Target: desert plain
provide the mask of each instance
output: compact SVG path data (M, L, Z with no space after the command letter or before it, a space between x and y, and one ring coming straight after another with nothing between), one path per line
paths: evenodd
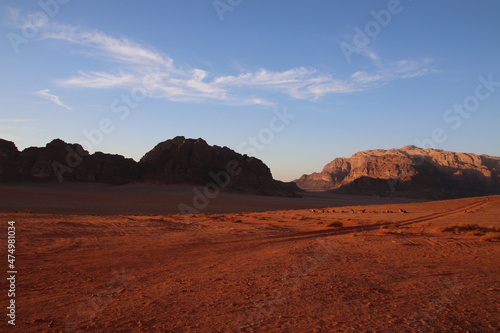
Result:
M3 184L0 189L0 214L2 222L2 247L6 248L7 221L16 221L16 326L8 325L5 314L2 327L12 332L498 332L500 328L500 240L500 195L431 202L399 199L313 193L304 193L304 198L282 198L223 192L196 215L179 215L178 204L190 204L193 196L192 187L180 185L171 186L131 185L116 187L92 184L75 186ZM2 259L2 270L7 272L7 261Z

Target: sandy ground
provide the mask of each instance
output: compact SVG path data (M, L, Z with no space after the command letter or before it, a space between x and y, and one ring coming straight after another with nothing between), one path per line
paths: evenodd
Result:
M287 206L286 210L276 209L262 212L183 215L163 213L136 214L133 206L127 213L113 214L119 204L110 204L111 210L103 214L85 215L90 208L83 202L80 210L57 214L44 211L39 199L18 203L9 210L4 200L0 206L2 246L6 254L7 221L16 220L16 315L16 327L9 326L5 315L0 327L7 332L498 332L500 328L500 241L484 241L482 234L500 227L500 196L493 196L436 202L371 205L346 205L339 197L339 205L334 205L335 199L315 198L328 201L332 208L307 210L292 209L294 204L278 201L273 204ZM485 229L466 232L441 232L438 228L459 223L476 223ZM240 207L266 209L270 199L261 208L255 201L244 203L240 198ZM75 199L68 195L64 202L75 204L82 190L76 190ZM119 198L109 193L98 199L116 202ZM14 193L16 187L2 187L4 199L7 192ZM7 261L2 259L1 270L7 271ZM32 213L13 211L32 208ZM7 304L6 296L2 296L3 309Z
M285 198L225 192L205 194L206 189L202 187L195 187L191 185L158 185L139 183L120 186L86 183L61 183L24 184L0 184L0 212L30 211L41 213L118 215L123 214L171 214L180 213L179 205L184 205L201 213L228 213L262 211L285 209L300 209L350 205L361 205L410 202L419 200L380 198L368 196L337 195L326 193L310 193L304 192L302 198Z

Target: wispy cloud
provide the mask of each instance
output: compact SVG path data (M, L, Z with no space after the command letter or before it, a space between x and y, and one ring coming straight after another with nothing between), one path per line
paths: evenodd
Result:
M72 110L72 108L61 101L60 97L49 93L50 90L49 89L45 89L43 90L42 90L34 92L34 94L51 102L57 105L67 109L70 110Z
M117 75L109 73L103 72L79 72L77 76L68 79L60 80L60 83L65 85L72 86L80 87L97 88L110 88L115 87L126 86L134 81L134 75L130 74L121 74Z
M115 61L119 61L125 64L132 65L158 64L173 70L173 60L169 57L158 53L153 48L149 49L126 38L117 38L109 36L97 30L88 30L78 27L56 23L51 23L45 33L43 38L57 39L90 47L100 55L106 56Z
M115 67L107 71L79 71L73 77L57 80L60 85L87 88L120 88L131 89L138 86L145 87L149 96L175 101L203 102L210 101L231 104L273 104L265 98L270 93L277 93L295 99L315 101L325 96L358 92L375 88L395 80L406 79L427 74L429 70L430 60L414 61L404 60L384 66L379 57L368 49L365 54L375 63L373 72L356 72L348 77L339 78L312 68L299 67L277 72L262 68L256 71L245 71L236 75L225 75L215 77L205 70L176 64L172 58L150 47L142 45L124 37L116 38L99 31L55 23L47 25L42 38L59 40L81 46L86 55L107 59ZM59 97L49 94L47 89L36 93L63 107L70 108L62 103Z

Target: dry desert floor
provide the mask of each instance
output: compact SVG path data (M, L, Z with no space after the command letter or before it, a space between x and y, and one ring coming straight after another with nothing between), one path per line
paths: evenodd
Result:
M16 326L8 325L4 314L1 332L500 332L500 240L500 196L413 203L388 199L344 197L289 199L227 194L210 211L186 217L164 207L163 214L151 197L141 214L137 201L124 206L120 204L129 194L106 193L83 202L81 189L76 189L57 200L57 189L3 186L0 208L2 251L7 254L7 221L16 221ZM8 285L3 283L2 306L5 312ZM7 272L7 260L2 260L2 271ZM229 212L222 212L225 204Z

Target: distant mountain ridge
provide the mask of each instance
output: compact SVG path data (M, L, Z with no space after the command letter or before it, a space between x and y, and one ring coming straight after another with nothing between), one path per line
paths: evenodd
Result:
M496 157L466 153L458 153L435 149L424 149L413 146L406 146L402 148L386 150L380 149L363 151L356 153L350 158L336 158L325 166L321 172L303 176L294 181L300 188L307 190L332 190L340 193L411 197L434 199L441 199L477 195L500 194L500 157Z
M0 182L37 182L60 181L96 182L120 185L135 182L150 182L164 184L192 184L201 185L214 184L219 187L248 193L283 196L295 196L293 184L284 184L273 179L270 169L259 159L239 154L226 147L210 146L202 139L190 139L180 136L159 144L150 151L138 162L120 155L105 154L100 152L89 154L80 144L69 144L59 139L55 139L44 147L31 147L19 152L13 142L0 139Z
M148 182L164 184L181 184L212 185L242 192L268 195L293 196L299 190L330 190L338 193L437 199L494 194L500 194L500 157L452 152L435 149L423 149L413 146L387 150L379 149L358 152L349 158L336 158L325 166L321 172L303 176L291 183L283 183L273 179L270 169L259 159L240 154L226 147L212 146L202 139L190 139L180 136L158 144L138 162L120 155L105 154L100 152L89 154L80 144L69 144L57 138L43 147L32 147L19 151L13 142L0 139L0 182L37 182L58 181L95 182L121 185L136 182Z
M53 140L44 147L29 147L20 152L13 142L0 139L0 182L27 182L64 181L97 182L121 185L140 178L139 166L134 160L118 155L106 154L98 152L91 155L78 144L69 144L59 139Z

